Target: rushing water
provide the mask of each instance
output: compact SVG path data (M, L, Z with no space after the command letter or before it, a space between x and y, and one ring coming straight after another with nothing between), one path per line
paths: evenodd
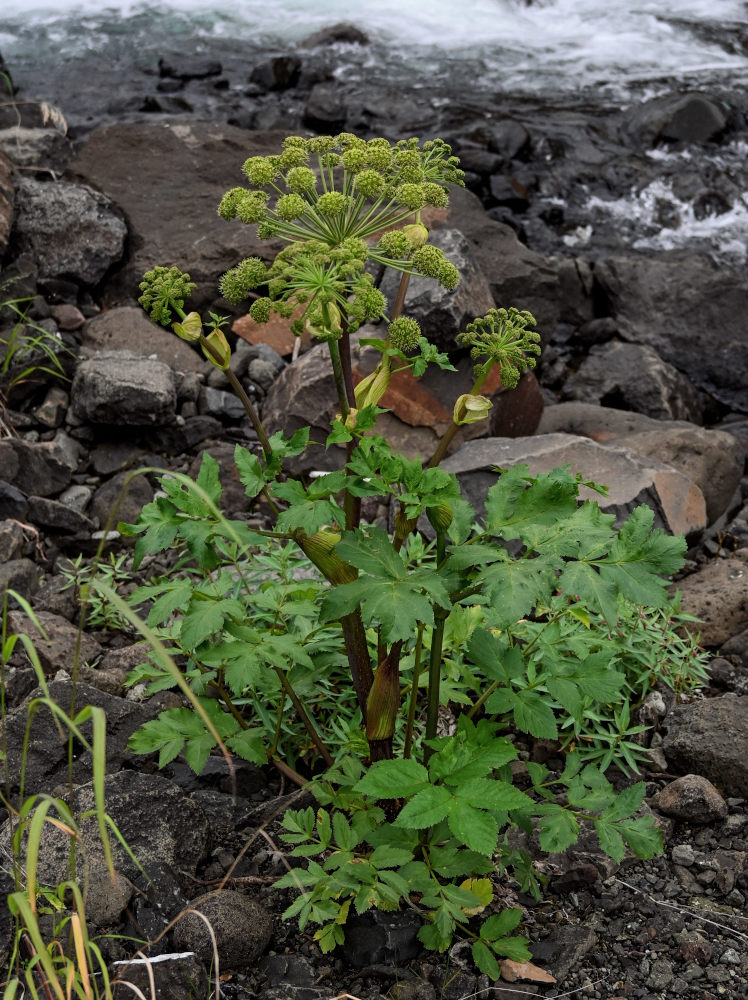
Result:
M748 2L737 0L435 0L241 0L224 0L220 5L198 0L167 0L149 4L120 1L104 7L95 0L0 0L0 49L23 95L58 101L73 124L93 125L113 98L115 119L122 110L115 102L119 88L137 75L156 76L159 56L167 53L218 58L239 98L250 68L269 53L282 53L314 31L339 21L353 22L370 36L370 46L342 45L336 55L338 77L347 82L399 83L406 92L461 94L489 105L492 95L501 95L505 106L514 94L521 100L546 101L559 105L586 100L620 108L681 88L741 93L748 85ZM726 174L736 180L736 196L726 209L696 216L693 206L674 195L670 178L682 165L671 158L682 156L684 169L694 167L687 152L663 153L662 176L606 198L592 192L581 203L578 226L565 233L562 241L573 251L592 249L598 227L616 228L633 248L663 250L694 245L736 264L745 260L748 241L748 197L743 140L716 148L695 150L703 175Z
M142 62L160 48L188 40L214 50L218 41L231 51L282 47L338 20L353 21L369 33L375 44L372 61L381 67L383 61L401 72L416 71L423 80L431 73L461 76L472 85L535 93L577 90L583 87L608 89L624 97L630 90L648 86L655 88L665 79L691 82L728 80L738 85L748 81L748 61L740 43L748 12L748 3L729 0L506 0L381 0L244 0L225 0L219 5L197 0L172 0L150 4L121 2L103 7L92 0L79 4L65 0L3 0L0 22L0 47L7 60L22 62L43 74L46 63L67 63L90 56L120 60L127 51Z

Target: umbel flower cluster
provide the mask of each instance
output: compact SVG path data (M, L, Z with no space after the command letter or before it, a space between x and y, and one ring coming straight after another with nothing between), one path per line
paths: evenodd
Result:
M494 364L499 367L502 386L511 389L515 388L522 373L528 368L535 368L536 358L541 352L540 335L534 328L535 320L531 312L509 308L490 309L486 315L469 323L464 331L456 336L459 346L471 347L471 358L475 363L475 376L480 379Z
M304 327L324 340L340 336L344 323L350 332L366 321L386 316L387 303L364 267L369 259L405 273L431 276L451 291L459 281L458 271L437 247L427 244L428 232L419 219L424 206L445 207L448 202L447 183L463 184L463 175L449 145L438 139L421 142L416 138L392 144L381 138L366 141L346 132L335 136L287 137L280 155L250 157L242 167L249 186L232 188L221 200L218 211L222 218L257 225L259 238L281 238L288 243L269 268L260 258L246 258L221 278L221 294L232 303L242 301L259 286L267 285L267 294L253 302L249 314L258 322L266 322L273 311L285 317L297 316L291 327L298 335ZM421 333L410 324L396 323L390 331L393 345L402 351L415 348Z

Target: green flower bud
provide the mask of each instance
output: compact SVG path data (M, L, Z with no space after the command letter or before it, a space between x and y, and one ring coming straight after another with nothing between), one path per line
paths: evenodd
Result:
M219 283L221 293L228 301L236 303L245 299L250 291L267 280L267 268L264 262L259 258L247 258L224 274Z
M429 506L426 511L428 519L434 529L440 533L446 532L450 527L453 517L453 513L449 504L444 501L442 501L435 506Z
M357 174L366 168L367 162L367 153L365 144L358 146L351 146L344 151L341 158L343 166L350 174Z
M386 171L391 167L393 154L392 148L387 140L382 138L377 138L369 141L367 145L367 165L371 168L378 171Z
M236 200L236 214L244 224L253 224L258 223L264 220L267 214L267 194L264 192L246 192Z
M339 166L341 162L341 158L339 154L333 152L329 152L321 155L321 162L324 168L332 170Z
M243 171L250 182L257 187L265 187L273 181L278 173L278 166L275 158L256 156L248 158L243 165Z
M210 362L221 370L226 371L229 367L231 355L231 351L227 340L223 332L219 329L214 329L208 336L204 338L202 345L202 349L205 356Z
M412 248L416 249L424 245L428 239L429 233L426 227L421 223L414 223L403 227L402 232L408 240Z
M278 234L277 225L273 222L269 220L266 220L258 225L257 234L259 239L268 240L275 238Z
M406 354L410 353L415 350L418 346L421 335L421 330L417 321L410 317L400 316L390 323L388 329L389 340L392 346Z
M307 211L309 206L305 199L299 194L292 193L284 195L278 198L275 208L275 211L279 218L289 222L302 217Z
M237 214L237 206L238 200L247 194L246 188L236 187L226 192L220 202L218 208L218 213L224 220L229 221L233 220Z
M349 200L345 195L337 191L330 191L321 195L316 204L316 209L324 218L335 218L343 214L347 207Z
M320 154L325 154L332 151L335 145L335 139L331 136L318 136L306 140L310 152Z
M285 171L297 167L304 166L307 162L310 154L306 148L299 146L291 146L284 149L278 158L278 165L281 171Z
M303 320L299 319L295 319L290 325L290 330L293 335L299 337L304 333L304 327Z
M449 199L447 190L439 184L432 182L427 182L422 185L422 188L426 204L435 207L447 207Z
M395 259L399 259L408 256L412 249L412 244L408 238L402 230L392 230L383 234L380 238L377 245L377 249L387 256Z
M414 251L412 258L413 265L419 273L428 277L438 278L441 270L446 261L443 252L438 248L431 244L426 244Z
M194 342L199 340L202 334L202 322L200 316L197 312L190 312L181 323L179 322L173 324L173 331L182 339L189 342Z
M341 534L327 530L322 530L310 536L300 533L297 537L297 542L310 560L332 584L337 585L351 582L356 579L358 575L357 570L342 560L335 554L334 549L341 539Z
M349 311L352 318L361 323L371 319L378 319L383 315L387 307L387 300L381 291L373 286L370 275L364 273L354 286L353 291L354 292Z
M449 291L454 290L458 284L460 279L460 275L458 269L450 262L445 260L440 268L437 276L440 284Z
M311 148L311 143L315 141L301 136L291 135L293 136L287 136L283 141L284 150L290 147L296 147L304 149Z
M176 267L167 268L162 266L158 266L144 274L139 286L142 293L138 300L142 307L147 311L154 322L167 326L172 322L172 309L178 312L182 310L185 300L197 286L191 281L189 274L183 273Z
M413 211L418 211L424 206L425 202L422 185L418 183L405 183L398 186L395 191L395 200L400 204Z
M289 189L293 192L301 194L308 193L316 189L317 180L315 174L310 168L302 166L296 166L288 171L286 175L286 183Z
M355 386L354 393L356 408L361 410L365 407L378 404L388 388L391 377L391 370L380 362L376 369L362 380Z
M481 421L487 417L492 407L492 400L480 395L464 394L457 399L454 406L453 415L454 423L458 425L473 424Z
M398 175L398 180L402 183L420 184L424 179L424 172L421 163L421 155L419 151L415 149L406 149L396 153L394 159L394 165Z
M260 297L253 302L249 310L249 314L252 319L259 324L267 323L270 319L272 303L271 299L267 297Z
M385 186L385 182L380 173L372 169L367 169L362 171L355 177L355 186L358 192L365 198L376 198L381 194Z

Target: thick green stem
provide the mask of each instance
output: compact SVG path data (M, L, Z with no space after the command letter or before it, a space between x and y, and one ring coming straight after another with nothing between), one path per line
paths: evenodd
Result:
M336 339L329 339L328 343L336 391L338 398L338 403L341 413L341 419L344 423L350 410L340 350L340 342Z
M410 278L410 272L402 272L401 278L397 294L391 315L391 320L398 318L401 314L403 309Z
M235 393L240 400L258 437L266 459L270 458L272 451L266 432L252 403L243 387L233 371L228 367L224 372ZM200 338L202 348L218 361L222 361L220 353L202 334Z
M367 702L373 679L373 674L366 636L360 610L357 610L340 619L346 651L355 691L365 726L367 717Z

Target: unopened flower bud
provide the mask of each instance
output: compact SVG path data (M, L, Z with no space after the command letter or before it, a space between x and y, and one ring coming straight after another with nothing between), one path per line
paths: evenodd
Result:
M200 339L202 332L202 322L200 316L197 312L191 312L186 316L182 322L173 323L173 331L182 339L189 342L194 342Z
M492 401L483 395L464 394L457 399L454 407L453 418L455 424L460 425L477 423L486 418L492 408Z
M359 382L356 386L354 392L356 405L358 409L378 404L386 392L390 382L391 374L389 367L386 368L380 363L375 370Z
M219 329L214 329L208 336L204 338L201 346L204 354L209 361L218 368L225 371L229 368L231 353L230 347L224 333Z
M434 529L438 532L442 533L447 531L451 524L453 517L452 509L448 503L441 501L438 505L428 507L426 513L429 521Z
M321 530L309 536L300 533L297 539L298 543L306 555L331 583L338 585L351 582L357 578L357 573L356 569L343 561L335 554L334 549L341 539L341 534L327 530Z
M403 227L402 232L408 240L412 248L416 249L424 245L428 239L429 233L426 227L421 223L413 223Z

